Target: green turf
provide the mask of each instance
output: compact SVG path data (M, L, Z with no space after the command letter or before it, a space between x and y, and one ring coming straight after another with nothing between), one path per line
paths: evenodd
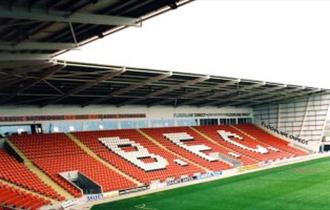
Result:
M287 210L307 210L330 209L330 157L320 159L252 173L205 183L189 186L147 195L119 201L94 206L92 210L236 210L240 209L247 210L276 210L280 209Z

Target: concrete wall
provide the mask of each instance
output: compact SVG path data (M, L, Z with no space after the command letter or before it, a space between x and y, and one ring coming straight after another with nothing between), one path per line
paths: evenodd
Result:
M149 108L144 106L125 106L121 107L109 106L89 106L84 108L77 106L49 106L42 108L31 106L0 106L0 116L16 116L39 115L53 115L92 114L146 114L147 118L152 119L170 119L174 117L174 114L183 113L248 113L252 113L252 108L245 108L225 107L221 108L211 107L204 107L200 108L191 106L176 107L162 106L154 106Z
M227 118L225 119L249 118L253 118L253 110L250 108L244 108L226 107L222 108L210 107L205 107L201 108L189 106L176 108L167 106L157 106L148 108L144 106L127 106L123 107L107 106L89 106L84 108L77 106L49 106L42 108L29 106L2 106L0 109L0 117L8 116L40 116L63 115L86 115L109 114L142 114L146 116L145 118L127 118L79 120L58 120L44 121L0 122L0 125L8 125L27 124L38 123L42 124L44 132L55 132L59 131L64 132L76 130L86 130L109 129L134 128L152 127L181 126L198 125L199 119L206 119L210 118L214 119ZM4 133L7 129L2 126L3 130L0 126L0 132ZM13 131L9 132L15 132L16 127Z
M3 144L4 146L5 139L0 138L0 148L3 148Z
M273 104L256 107L254 109L254 116L255 122L259 123L264 122L269 124L281 130L306 140L309 140L314 149L318 147L323 136L327 117L329 109L330 99L330 94L318 94L290 102L278 104Z

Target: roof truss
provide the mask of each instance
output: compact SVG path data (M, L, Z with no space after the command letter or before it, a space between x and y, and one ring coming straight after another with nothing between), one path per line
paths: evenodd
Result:
M227 87L227 86L237 84L235 83L239 83L240 79L235 79L237 80L229 80L229 81L205 88L201 89L197 89L194 91L187 93L181 95L176 99L175 100L182 99L190 99L194 97L198 97L200 95L204 93L212 90L216 90ZM171 99L165 99L163 100L162 100L155 102L151 104L148 105L151 106L166 104L172 101L174 101Z
M109 104L117 106L136 104L151 106L159 105L182 106L186 105L205 106L257 106L266 103L278 103L292 98L309 96L310 94L329 93L330 90L288 85L214 76L135 68L59 61L48 62L34 61L7 61L0 69L0 104L28 104L42 106L53 104L76 104L82 106L97 104Z
M152 98L156 96L163 95L170 92L186 87L192 85L202 82L209 79L211 77L207 75L194 79L195 80L190 80L183 83L171 86L154 92L150 93L143 98L141 99L137 99L137 98L129 100L124 103L117 105L120 106L121 106L125 104L131 104L138 103L145 100L145 99Z
M105 15L93 14L89 13L75 12L74 13L66 11L54 10L55 9L49 10L40 8L22 7L11 7L11 8L4 6L0 6L0 17L5 18L10 18L28 20L42 21L57 22L73 23L92 24L103 25L120 26L124 25L128 26L132 26L136 25L139 21L139 19L135 18L122 17L118 16Z
M16 43L12 42L0 41L0 50L12 51L23 50L59 50L72 49L77 47L78 46L74 43L70 43L50 42L41 42L31 41L27 41Z
M108 80L120 75L126 71L126 69L124 66L122 69L113 71L105 74L98 77L93 81L87 82L82 85L78 86L71 90L66 93L60 97L47 101L43 104L40 106L46 106L46 105L58 102L68 97L83 91L106 80Z
M167 72L169 73L162 74L158 76L149 78L143 82L135 84L133 84L119 90L113 92L101 98L96 99L92 101L90 101L84 104L83 106L86 106L90 104L95 104L100 103L106 100L108 100L115 96L118 96L122 94L126 93L143 86L152 84L153 83L164 79L171 76L172 74L172 72ZM143 97L141 98L136 98L136 100L141 100L145 98Z
M184 105L188 105L195 104L201 102L206 102L201 105L204 106L212 106L217 104L218 102L219 104L219 99L223 99L224 98L226 99L234 93L240 92L244 93L244 91L250 90L264 85L267 83L263 82L257 82L249 85L247 85L243 87L239 87L239 83L236 84L238 84L237 87L228 91L218 91L211 95L210 96L208 95L201 96L197 98L186 101L178 105L180 106ZM214 100L210 102L209 100Z

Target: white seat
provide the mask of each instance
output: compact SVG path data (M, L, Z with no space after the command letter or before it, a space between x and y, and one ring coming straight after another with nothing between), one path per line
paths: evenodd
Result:
M166 169L168 162L166 159L158 155L151 153L149 153L148 149L147 149L140 144L133 141L129 139L121 139L118 137L106 137L102 138L99 138L99 141L103 144L110 150L138 167L146 171L150 171L162 169ZM137 148L136 149L136 151L128 151L130 152L125 151L120 147L126 145ZM155 162L146 163L140 160L144 158L151 158L155 159Z

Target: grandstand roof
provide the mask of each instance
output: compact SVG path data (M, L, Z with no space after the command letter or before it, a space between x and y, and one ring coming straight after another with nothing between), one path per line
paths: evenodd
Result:
M85 106L96 104L110 104L118 106L139 104L148 106L165 105L180 106L184 105L205 106L255 106L263 104L277 104L284 101L296 99L319 93L329 93L330 90L324 89L283 84L207 75L183 73L159 70L143 69L127 67L61 61L55 60L49 62L33 61L16 61L13 67L13 62L3 62L0 74L2 74L0 86L0 105L9 104L18 104L46 106L52 104L74 104ZM22 68L18 68L21 64Z
M63 51L73 49L94 40L102 37L129 26L140 27L144 20L183 5L192 0L148 0L144 1L136 0L129 0L125 1L117 0L47 0L1 0L0 5L0 60L46 60Z
M323 89L281 84L198 74L194 74L116 66L81 63L52 60L54 56L71 49L76 49L80 46L130 26L138 27L147 19L188 3L193 0L129 0L125 1L115 0L59 0L55 1L49 0L2 0L0 6L0 105L11 104L37 105L42 106L53 104L77 104L83 106L94 104L112 104L117 106L141 104L149 106L162 105L180 106L184 105L205 106L254 106L267 103L278 103L290 99L304 97L311 94L330 91Z

